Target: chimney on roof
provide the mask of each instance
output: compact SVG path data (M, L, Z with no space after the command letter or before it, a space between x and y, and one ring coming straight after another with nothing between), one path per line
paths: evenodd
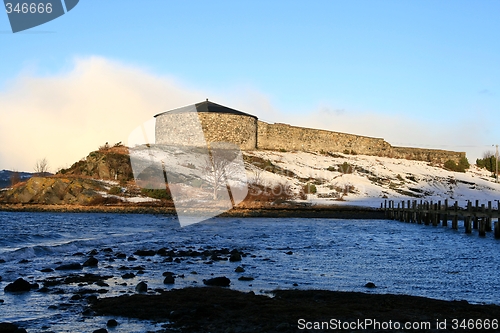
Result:
M206 98L207 103L208 102L208 98Z

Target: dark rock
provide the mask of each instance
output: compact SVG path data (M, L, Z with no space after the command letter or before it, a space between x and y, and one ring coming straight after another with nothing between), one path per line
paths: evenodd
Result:
M135 274L133 273L127 273L121 276L123 277L121 278L126 279L130 279L135 277Z
M82 268L81 264L79 263L67 263L69 264L64 264L59 266L54 269L58 270L81 270Z
M102 329L94 330L93 333L107 333L109 332L105 329L101 328Z
M139 270L137 271L141 270L145 270L145 267L141 266L137 266L130 268L133 270Z
M122 253L118 253L116 256L116 258L121 259L125 259L127 257L126 254Z
M44 287L41 288L36 291L38 292L45 293L49 292L49 289L48 288L44 286Z
M2 277L0 275L0 281L2 281Z
M235 272L239 273L244 272L245 272L245 269L243 267L239 266L235 269Z
M113 252L112 248L106 248L102 249L103 252L107 252L108 253Z
M104 287L108 287L110 285L101 280L98 281L94 283L98 286Z
M92 256L84 262L83 266L86 267L97 267L98 265L98 259Z
M139 270L135 273L139 275L145 274L145 271L143 270Z
M0 299L0 304L5 302L4 301L3 299Z
M140 293L147 292L147 288L148 288L147 284L144 282L139 282L135 288L136 292Z
M29 260L25 259L23 259L19 261L19 264L22 264L29 263Z
M179 258L175 258L174 261L176 263L181 263L181 259Z
M87 302L92 303L96 302L98 298L96 295L90 295L86 297Z
M253 281L254 279L253 277L247 276L242 276L238 278L238 280L243 281Z
M158 250L157 253L158 255L162 256L166 256L167 254L168 249L166 248L162 248Z
M226 287L230 285L230 279L226 277L217 277L206 280L204 278L203 283L206 285L211 286L215 286Z
M134 252L135 255L140 256L152 256L156 255L157 251L151 250L138 250Z
M4 259L0 259L0 263L5 263L6 261Z
M50 310L56 310L57 308L57 306L55 305L51 305L47 308Z
M293 286L296 287L299 285L297 283L293 283Z
M109 321L108 319L107 326L110 327L114 327L118 326L118 322L114 319L110 319Z
M55 271L51 268L45 268L39 271L46 273L52 272Z
M129 261L135 261L138 259L132 256L130 256L126 259Z
M174 276L170 275L169 275L167 276L166 276L163 282L165 284L173 284L175 283L175 279Z
M76 252L78 253L75 253L71 256L84 256L84 253L80 252Z
M88 251L88 255L93 256L98 254L98 250L96 249L91 250L89 253Z
M284 254L291 255L294 253L292 251L289 251Z
M33 287L33 285L21 278L18 278L17 280L12 283L8 284L4 289L5 292L26 292L30 291Z
M166 272L165 272L161 275L164 276L171 276L176 275L172 272L168 271Z
M231 253L229 260L231 262L237 262L242 260L241 254L238 252L233 252L235 253Z
M26 332L26 330L22 328L20 328L16 325L11 323L0 323L0 332L3 333L19 333Z
M69 299L74 300L79 300L83 297L81 295L77 294L74 295Z
M373 282L369 282L365 284L365 287L368 288L376 288L376 286Z

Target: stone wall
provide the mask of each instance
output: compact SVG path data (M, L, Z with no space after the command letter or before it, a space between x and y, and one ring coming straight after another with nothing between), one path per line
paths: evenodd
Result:
M262 149L316 151L328 151L337 152L352 151L358 154L375 155L390 149L391 146L381 138L374 138L343 133L292 126L278 123L274 124L269 124L259 121L258 124L257 148Z
M242 150L265 149L271 150L333 152L368 155L416 160L438 163L443 163L450 159L457 163L466 153L441 150L403 147L393 147L383 139L330 131L299 127L281 123L269 124L258 120L254 117L225 113L195 112L166 113L156 116L156 144L199 146L205 146L211 142L229 142L237 144Z
M254 117L229 114L202 112L184 112L180 113L168 113L162 114L156 117L156 144L198 146L205 146L211 142L230 142L236 144L243 150L249 150L256 149L257 131L257 121Z
M237 144L242 150L249 150L256 149L257 145L257 119L253 117L230 114L220 114L201 112L199 114L202 126L207 142L229 142Z
M404 147L393 147L383 139L329 131L292 126L280 123L270 124L264 122L258 121L257 149L263 149L295 151L293 150L303 151L348 152L352 154L357 154L425 161L437 163L443 163L448 160L452 160L458 163L461 158L465 157L465 153L441 150Z

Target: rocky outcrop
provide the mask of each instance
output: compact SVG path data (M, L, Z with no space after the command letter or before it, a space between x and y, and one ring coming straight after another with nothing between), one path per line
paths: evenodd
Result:
M123 180L127 181L133 179L133 174L131 166L128 148L121 146L109 147L111 148L102 147L97 151L92 152L85 158L73 164L70 168L59 171L59 174L65 175L84 176L100 179Z
M33 177L26 182L7 191L3 191L0 198L3 203L14 203L53 204L71 204L90 205L95 198L100 196L99 191L107 191L102 183L91 179L71 178L47 177Z

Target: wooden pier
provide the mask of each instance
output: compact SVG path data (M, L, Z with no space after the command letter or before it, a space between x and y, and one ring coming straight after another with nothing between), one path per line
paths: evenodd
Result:
M472 229L477 229L480 236L485 236L487 232L494 231L495 238L500 239L500 226L498 219L500 217L500 203L497 199L497 208L493 210L491 200L486 204L480 204L477 199L474 206L470 200L465 207L459 207L457 200L451 207L448 203L448 200L433 202L434 201L427 202L412 200L398 202L396 207L395 201L387 200L382 204L386 218L409 223L414 223L437 226L439 225L446 226L451 222L451 228L458 231L458 220L464 220L463 225L466 233L472 233ZM497 219L494 223L494 228L492 228L492 219Z

